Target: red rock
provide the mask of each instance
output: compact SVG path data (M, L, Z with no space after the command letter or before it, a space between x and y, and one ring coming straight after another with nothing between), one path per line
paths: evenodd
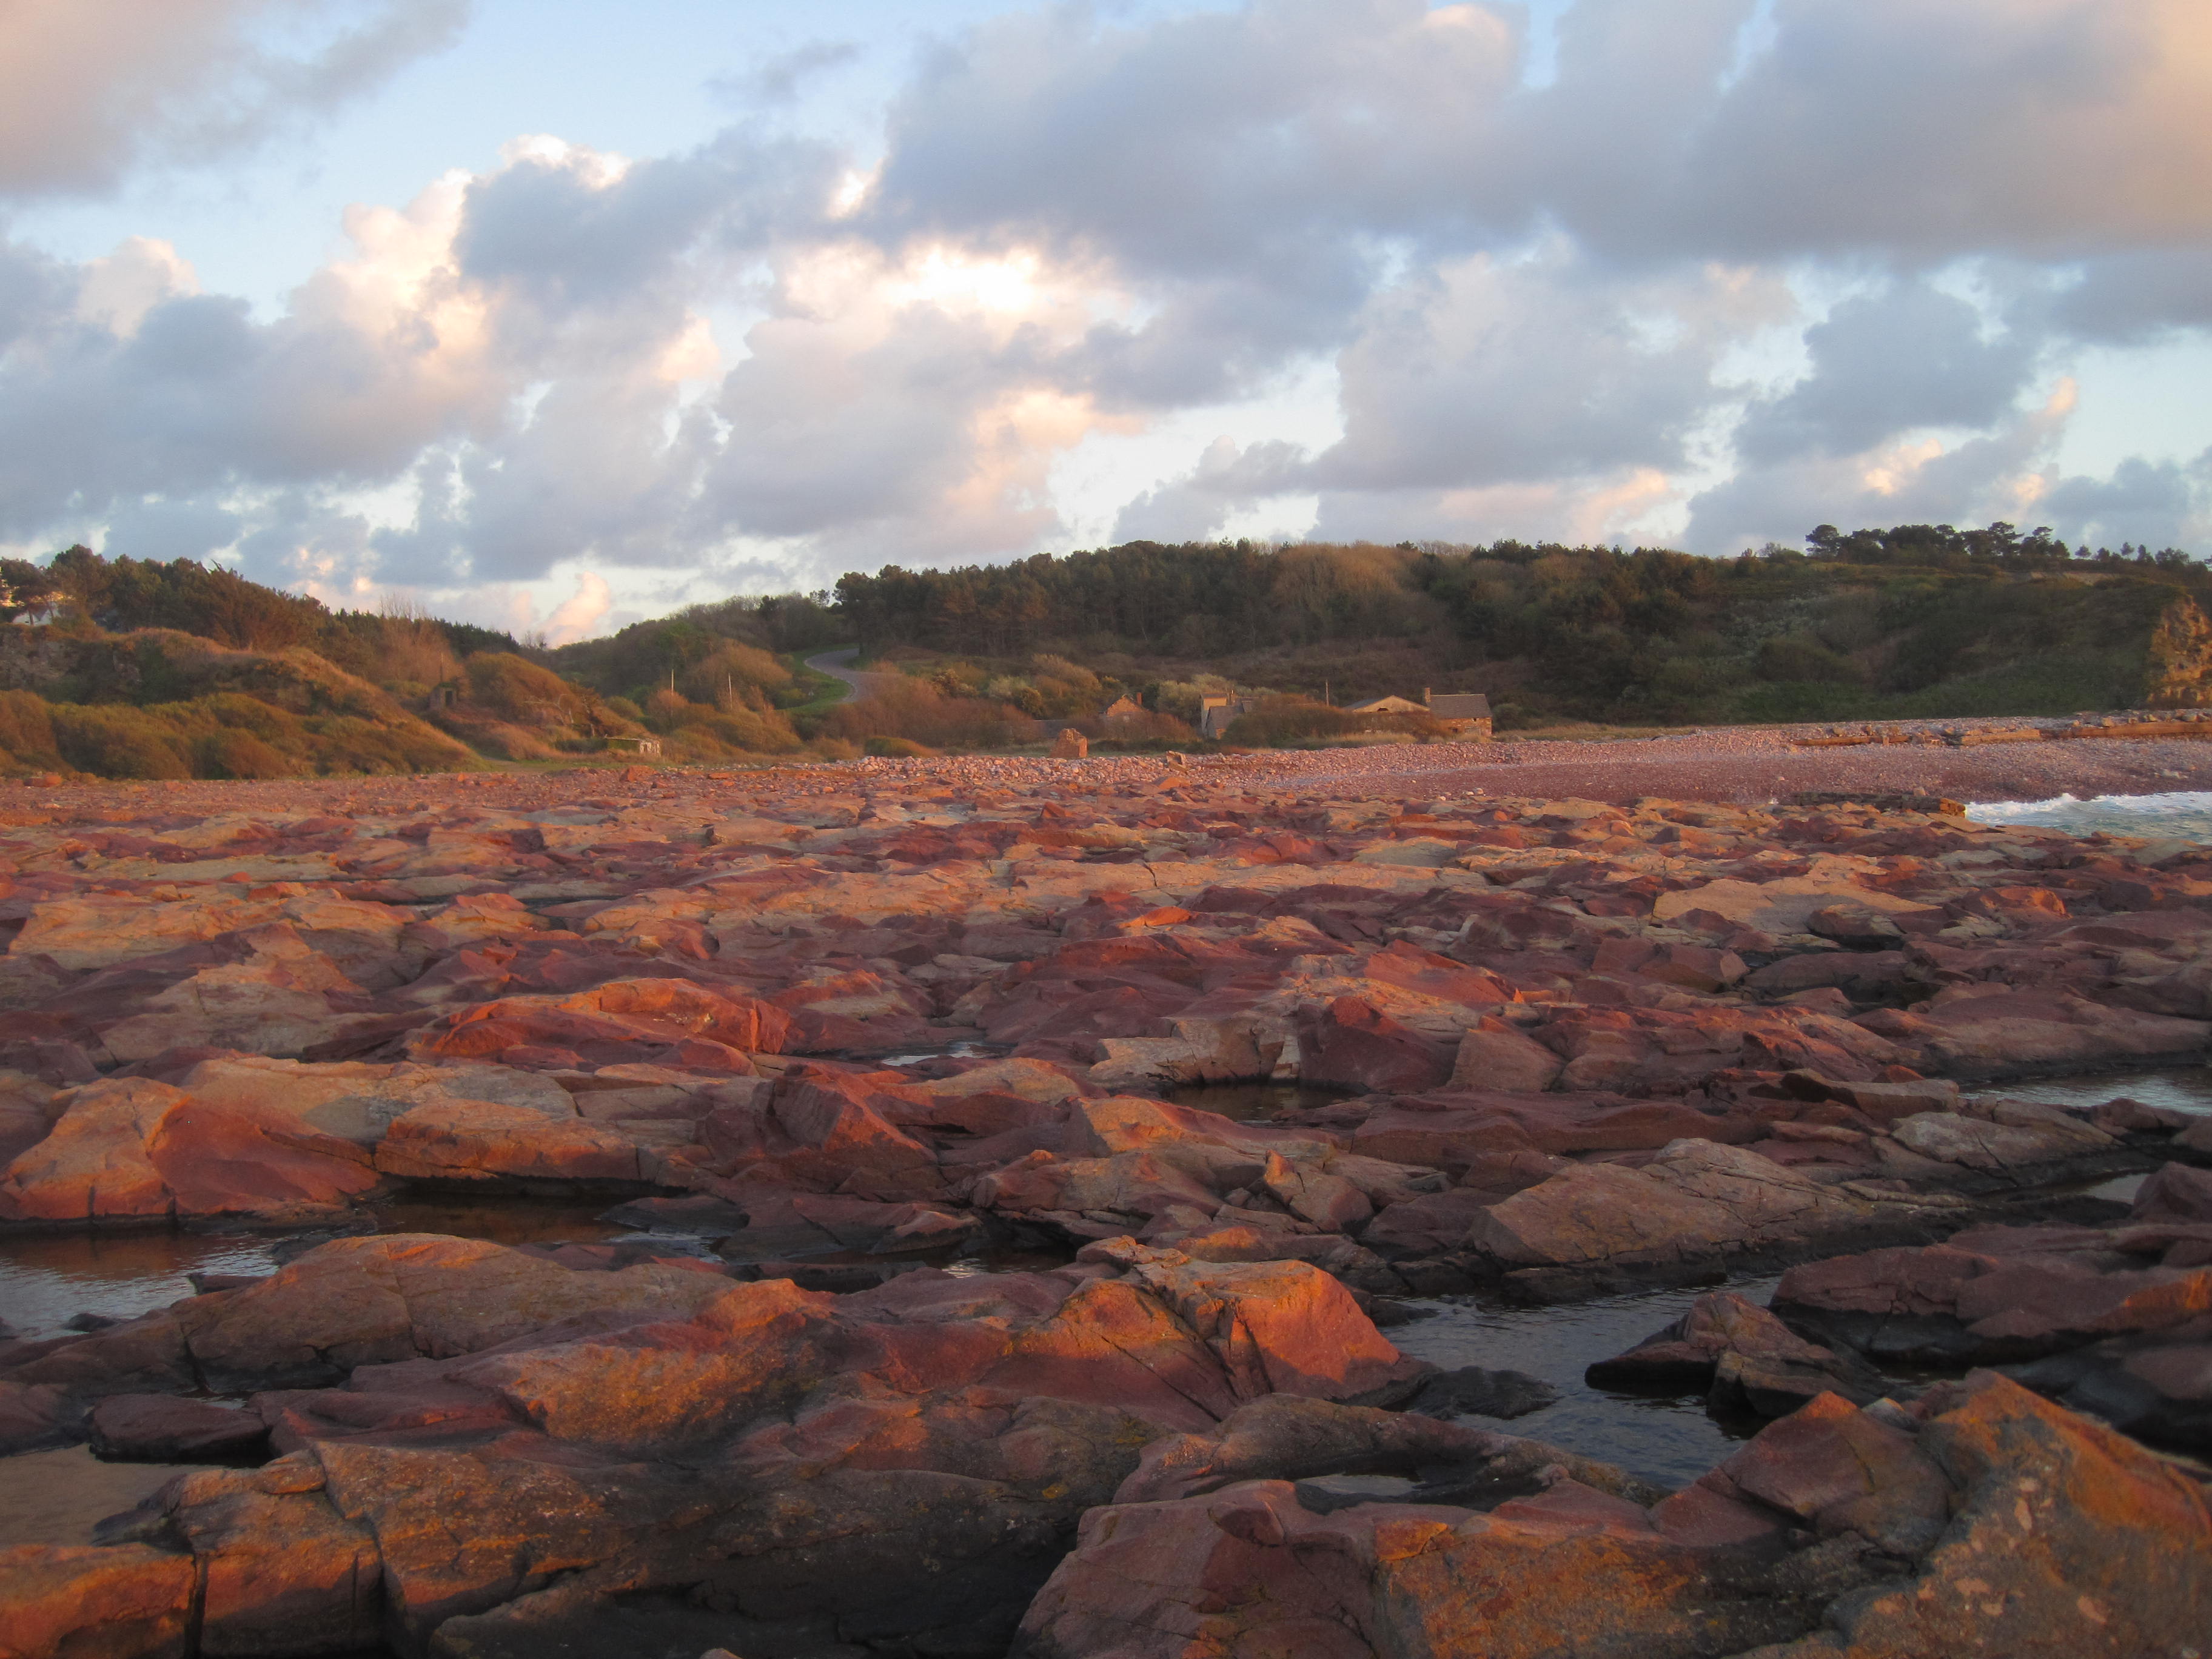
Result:
M180 1659L191 1651L188 1632L194 1596L194 1568L191 1558L135 1545L110 1547L76 1547L28 1545L0 1550L0 1648L10 1659Z
M80 1437L83 1407L69 1392L54 1382L30 1382L0 1378L0 1456L71 1443ZM4 1358L6 1351L0 1347L0 1358Z
M642 1265L614 1273L573 1272L496 1245L430 1236L387 1235L339 1240L318 1247L256 1286L180 1304L175 1314L196 1364L211 1379L322 1381L365 1363L472 1352L587 1310L618 1310L644 1315L691 1310L727 1288L712 1275Z
M1379 1334L1340 1284L1329 1275L1299 1261L1147 1266L1133 1269L1128 1279L1165 1304L1218 1354L1240 1400L1278 1393L1340 1401L1382 1391L1419 1376L1429 1368L1407 1358Z
M171 1212L172 1198L166 1182L147 1153L147 1142L172 1109L187 1100L183 1092L157 1082L97 1082L56 1098L63 1114L46 1139L16 1158L0 1176L0 1218L13 1220L85 1220L94 1217L163 1216Z
M252 1452L266 1442L267 1426L254 1414L202 1401L163 1395L117 1394L106 1396L94 1408L89 1419L90 1442L100 1456L161 1462L219 1460Z
M635 1182L649 1178L639 1143L611 1127L575 1118L559 1121L527 1108L483 1101L447 1100L416 1107L394 1120L374 1156L376 1170L402 1179L486 1182L501 1179Z
M1948 1524L1914 1581L1882 1592L1844 1599L1831 1610L1832 1632L1777 1651L1790 1659L1915 1659L1935 1654L1966 1659L2008 1659L2030 1653L2161 1654L2183 1652L2212 1613L2212 1507L2197 1485L2125 1440L1986 1372L1939 1388L1923 1405L1918 1451L1943 1471L1955 1490Z
M1823 1536L1853 1531L1897 1555L1917 1556L1936 1542L1948 1520L1951 1486L1942 1468L1923 1454L1913 1436L1830 1393L1770 1426L1714 1471L1720 1491L1749 1495L1790 1516Z
M1465 1242L1480 1213L1496 1199L1488 1193L1460 1189L1402 1200L1383 1209L1362 1233L1362 1243L1389 1257L1433 1255L1455 1249Z
M1487 1018L1463 1035L1455 1059L1449 1085L1454 1089L1541 1091L1557 1081L1565 1062L1558 1055L1501 1020Z
M1752 1153L1698 1139L1674 1142L1638 1170L1600 1163L1574 1166L1496 1203L1479 1218L1469 1241L1471 1248L1508 1266L1568 1266L1613 1261L1668 1261L1719 1253L1777 1238L1796 1239L1908 1220L1926 1209L1909 1196L1846 1192L1813 1182Z
M1451 1076L1452 1054L1434 1040L1420 1035L1356 997L1339 997L1322 1008L1301 1009L1298 1016L1299 1074L1305 1081L1329 1083L1368 1091L1415 1092L1441 1085Z
M2133 1218L2144 1221L2212 1222L2212 1172L2169 1162L2147 1179L2137 1192L2130 1211Z
M1787 1273L1773 1297L1776 1309L1810 1321L1871 1352L1959 1360L2026 1358L2107 1337L2173 1328L2212 1311L2212 1267L2119 1267L2105 1234L2091 1230L1990 1227L1961 1232L1948 1245L1876 1251L1803 1265Z
M605 1063L648 1060L690 1039L705 1039L746 1053L779 1053L791 1029L788 1014L754 998L730 995L681 978L612 980L592 989L565 997L529 996L496 999L437 1021L408 1038L410 1051L422 1059L499 1059L503 1052L523 1047L557 1049Z
M341 1516L325 1498L325 1476L318 1458L296 1453L254 1470L195 1473L173 1484L157 1500L205 1573L199 1613L198 1650L204 1655L342 1654L380 1645L384 1637L381 1556L371 1529Z
M1683 1317L1622 1354L1589 1366L1584 1379L1593 1387L1711 1392L1715 1405L1781 1416L1826 1389L1862 1401L1875 1397L1874 1376L1854 1360L1800 1338L1771 1314L1729 1292L1701 1296Z

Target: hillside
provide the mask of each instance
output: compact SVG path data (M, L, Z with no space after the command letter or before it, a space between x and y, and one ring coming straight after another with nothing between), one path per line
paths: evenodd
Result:
M2088 553L1997 526L1978 532L1917 526L1844 536L1821 526L1805 555L1776 548L1723 561L1659 550L1499 543L1490 547L1133 544L994 568L846 576L836 590L840 611L871 654L1008 696L1065 658L1170 711L1193 708L1199 689L1258 688L1335 702L1432 689L1489 692L1504 730L1565 719L1637 724L2068 713L2098 707L2212 702L2212 577L2181 553Z
M2212 705L2212 573L2179 552L2077 550L1998 525L1982 532L1917 526L1844 534L1821 526L1802 554L1773 547L1726 561L1610 547L1147 544L944 571L852 574L830 594L727 599L549 653L491 631L422 616L337 611L196 563L109 561L78 548L41 565L0 560L0 771L169 779L407 772L607 756L652 742L667 763L704 763L1017 746L1066 723L1119 747L1189 746L1201 696L1235 690L1261 700L1230 739L1252 745L1361 738L1340 705L1389 693L1486 691L1503 732L1584 720L1623 725L2066 714L2091 708ZM802 665L805 653L856 640L883 675L861 699ZM1393 720L1401 739L1437 734L1418 714Z
M676 620L650 626L645 644L665 654L668 640L698 647L669 659L646 662L626 698L547 666L547 653L500 633L421 615L332 611L311 598L278 592L196 562L111 561L75 547L45 564L0 560L0 775L55 773L134 779L269 778L310 775L395 774L624 756L651 742L665 761L716 763L798 752L803 739L776 702L804 707L817 680L774 654ZM620 635L592 647L612 670L626 666ZM860 752L832 733L824 753ZM750 616L763 607L747 604L720 608Z

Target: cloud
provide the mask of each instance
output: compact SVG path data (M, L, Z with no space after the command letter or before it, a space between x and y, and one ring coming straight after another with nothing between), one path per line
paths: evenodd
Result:
M886 106L880 157L804 137L808 79L855 61L855 48L823 43L759 65L728 130L683 153L624 158L544 136L516 138L495 167L431 180L410 204L349 210L343 246L269 316L200 287L184 253L149 235L82 264L0 244L0 537L104 525L116 547L225 550L253 574L352 594L396 583L509 611L526 585L582 571L607 588L588 628L636 602L735 582L824 586L845 568L1003 558L1066 542L1059 464L1097 434L1149 435L1121 499L1085 508L1123 536L1181 540L1296 511L1323 536L1674 539L1704 552L1800 536L1811 523L1985 519L2201 534L2205 463L2151 456L2090 479L2057 470L2070 404L2051 392L2094 344L2153 343L2211 325L2212 16L2195 0L1579 0L1560 18L1555 77L1530 85L1521 8L1406 0L1255 0L1231 9L1011 11L931 46ZM84 95L45 149L9 150L17 191L100 188L128 170L238 148L448 38L460 0L86 0L75 9L37 0L33 58ZM1248 416L1290 385L1327 386L1336 404L1267 424ZM1199 434L1165 460L1161 433Z
M1803 334L1811 372L1785 392L1753 405L1735 435L1737 453L1755 466L1802 453L1852 454L1893 434L1929 427L1985 428L2006 417L2027 385L2044 343L2044 331L2033 316L2019 316L2008 326L1991 326L1977 306L1923 282L1904 282L1878 294L1847 298Z
M32 196L106 191L137 166L195 164L256 147L278 131L313 121L380 87L410 63L453 44L468 17L469 0L10 0L6 15L8 52L0 54L0 195Z
M1534 257L1509 263L1482 255L1440 265L1423 279L1377 295L1339 359L1346 430L1343 441L1315 461L1314 480L1330 489L1478 487L1608 472L1623 468L1678 469L1686 464L1686 442L1715 395L1711 377L1721 352L1736 335L1786 313L1791 304L1778 283L1747 284L1718 270L1663 281L1622 281L1555 244Z
M1543 96L1548 196L1568 226L1595 246L1646 254L1685 250L1740 258L1875 251L1918 262L1989 251L2065 258L2120 246L2157 246L2212 232L2212 204L2200 185L2212 162L2212 112L2203 95L2212 69L2212 16L2195 0L1773 0L1765 47L1730 76L1722 28L1751 16L1749 0L1655 8L1638 0L1583 0L1568 16L1559 82ZM1695 54L1668 48L1678 32L1696 40Z
M2212 450L2187 461L2130 459L2120 463L2108 477L2066 477L2051 481L2038 505L2039 516L2061 526L2070 541L2115 548L2127 542L2161 549L2171 546L2203 548L2212 537Z
M2063 381L2039 407L2014 414L1986 434L1948 442L1934 436L1887 434L1855 452L1838 455L1812 448L1770 465L1747 468L1696 497L1690 504L1689 539L1692 545L1715 551L1775 539L1794 544L1819 522L1852 526L1917 522L2050 522L2070 534L2041 504L2051 487L2047 465L2076 404L2075 387Z
M1304 492L1310 472L1310 459L1304 449L1279 441L1267 441L1240 447L1226 435L1212 440L1192 472L1182 478L1164 482L1127 502L1118 516L1113 531L1116 541L1144 539L1165 543L1204 540L1217 535L1231 515L1256 501Z
M708 82L709 90L732 103L786 105L794 101L804 84L859 61L863 54L859 44L846 40L816 40L769 58L742 76L716 76Z
M561 605L548 617L544 629L547 639L556 646L589 636L613 607L611 590L605 578L593 571L578 573L576 592Z

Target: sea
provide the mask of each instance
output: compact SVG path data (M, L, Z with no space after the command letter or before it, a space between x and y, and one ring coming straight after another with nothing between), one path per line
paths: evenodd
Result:
M2067 793L2039 801L1972 803L1966 808L1969 819L1986 824L2013 824L2057 829L2080 835L2099 833L2161 839L2181 839L2212 842L2212 792L2179 792L2135 795L2109 795L2082 799Z

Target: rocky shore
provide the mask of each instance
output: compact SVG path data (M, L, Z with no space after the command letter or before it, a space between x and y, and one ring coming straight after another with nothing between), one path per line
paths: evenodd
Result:
M2018 1079L2203 1060L2212 1037L2212 851L1857 805L1850 793L2000 794L1951 772L2061 752L2075 773L2198 766L2191 738L1795 747L1764 733L1738 749L1500 761L1450 747L1214 761L908 761L743 774L659 773L0 790L0 1241L116 1228L260 1230L282 1264L135 1318L0 1334L0 1454L63 1446L192 1467L94 1536L0 1550L0 1656L1723 1656L2181 1655L2212 1651L2212 1121L2113 1096L2078 1111L2018 1098ZM1768 1425L1679 1492L1504 1425L1547 1395L1530 1377L1412 1359L1387 1334L1439 1296L1550 1306L1642 1285L1709 1285L1754 1267L1784 1272L1768 1306L1718 1290L1592 1375ZM395 1199L596 1195L627 1238L519 1246L383 1228ZM1169 1099L1192 1085L1261 1079L1306 1086L1259 1121ZM1774 805L1779 756L1826 794L1820 805Z

